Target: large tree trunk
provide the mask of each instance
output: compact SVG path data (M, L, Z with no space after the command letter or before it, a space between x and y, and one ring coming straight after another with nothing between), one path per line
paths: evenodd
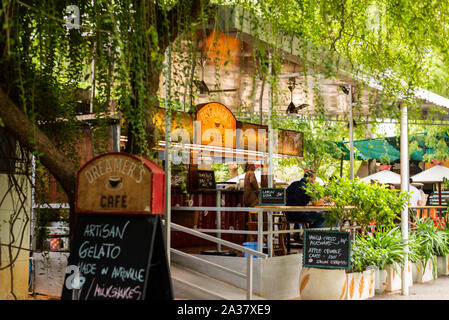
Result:
M22 111L5 93L0 87L0 117L9 133L16 137L19 142L32 152L36 152L42 155L39 158L41 162L52 174L60 184L67 195L71 211L69 224L71 233L75 224L76 218L74 214L75 193L76 179L76 165L66 157L43 132L39 130L36 125L32 123ZM34 141L30 138L33 137Z

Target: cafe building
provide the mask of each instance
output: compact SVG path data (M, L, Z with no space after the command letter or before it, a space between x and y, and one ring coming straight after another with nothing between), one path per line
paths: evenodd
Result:
M167 98L154 115L154 121L159 133L155 160L165 171L165 203L164 222L165 240L175 298L184 299L294 299L299 297L299 285L302 262L301 250L288 250L288 228L293 227L285 221L285 199L267 192L266 207L246 208L243 201L243 163L250 162L257 166L256 174L260 187L268 190L287 187L290 181L281 181L275 178L275 159L295 158L302 159L304 133L287 128L279 128L274 120L280 117L290 119L323 119L348 123L349 131L349 155L351 178L355 176L353 134L355 122L368 123L372 114L379 118L389 116L382 113L385 100L381 87L374 81L344 71L344 62L337 73L330 77L325 62L336 59L290 35L284 34L273 36L273 31L259 21L255 30L254 21L258 19L239 7L219 7L218 18L198 27L193 38L177 40L166 56L167 68L160 82L160 96ZM119 151L126 141L126 130L120 131L119 121L111 123L110 151ZM424 108L440 107L447 108L449 104L431 94L421 93L417 98ZM84 132L84 143L80 148L84 163L93 157L91 133L87 127ZM229 169L229 179L222 181L214 170L218 165ZM67 208L53 196L53 208ZM401 124L407 128L407 110L405 106ZM186 58L187 48L194 44L192 55ZM408 161L408 155L401 150L401 161ZM319 61L312 63L311 51ZM41 291L51 290L47 287L41 286ZM303 172L298 172L298 180Z
M311 68L308 51L316 49L309 47L306 51L300 39L293 37L272 37L269 30L252 29L251 16L238 8L223 7L220 16L224 18L216 23L214 28L203 27L197 37L197 51L194 56L199 57L198 88L200 93L191 98L193 109L190 118L183 115L176 117L167 103L160 113L161 127L165 126L165 139L159 144L166 171L171 173L172 188L167 189L167 200L171 205L166 212L166 219L172 223L166 225L170 254L173 282L186 297L188 292L200 299L224 298L225 289L213 293L203 286L205 279L186 276L186 270L194 270L220 281L244 289L249 298L291 299L299 296L299 279L303 261L301 251L286 252L286 229L291 227L283 220L286 209L272 202L274 208L260 209L254 218L250 208L243 208L240 178L234 178L235 185L215 179L211 169L214 163L225 163L231 168L248 160L260 165L260 184L262 188L286 187L274 178L274 158L302 157L302 133L276 128L272 121L274 115L292 119L302 117L309 119L318 118L349 123L349 157L351 178L355 178L353 127L358 123L369 124L372 117L389 119L382 106L393 102L383 95L383 88L368 76L354 76L343 67L333 76L327 75L324 61L337 57L325 57ZM257 77L258 63L253 59L261 45L282 56L282 62L277 75L276 87ZM449 105L448 100L423 90L416 93L415 97L428 120L441 119ZM230 244L243 244L252 232L257 236L256 252L265 253L250 263L245 260L249 253ZM170 81L174 74L167 72L161 83L161 90L166 97L175 92L189 94L187 87L178 87ZM407 138L408 115L406 106L399 104L401 112L401 141ZM173 132L184 126L183 132L189 132L189 127L193 127L193 134L166 135L169 128ZM401 147L400 164L408 163L408 152ZM403 181L408 181L408 169L402 169ZM176 156L178 163L182 157L187 160L180 166L172 162ZM253 232L248 224L252 217L257 229ZM189 191L183 192L176 184L180 182ZM268 70L274 70L268 53ZM221 60L220 75L216 76L217 65ZM304 72L304 65L310 66L309 72ZM198 232L214 237L202 237ZM262 214L269 222L263 223ZM184 118L183 124L175 123ZM243 275L237 271L247 270ZM178 152L184 150L183 156Z

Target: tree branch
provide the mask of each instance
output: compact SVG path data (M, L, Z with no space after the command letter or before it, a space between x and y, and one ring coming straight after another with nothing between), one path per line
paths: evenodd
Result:
M75 198L76 174L76 165L68 159L54 144L45 134L38 129L36 125L32 123L22 111L9 97L0 87L0 116L7 130L32 152L37 152L41 154L40 159L42 163L53 175L60 184L66 193L72 205Z

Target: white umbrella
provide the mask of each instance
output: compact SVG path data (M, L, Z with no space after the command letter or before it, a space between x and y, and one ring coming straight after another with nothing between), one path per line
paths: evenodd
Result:
M389 170L383 170L368 176L360 179L361 181L370 182L372 181L370 180L375 180L383 184L394 184L396 185L401 184L401 176L398 174Z
M449 168L445 166L440 165L436 165L411 177L411 178L413 182L428 183L439 183L443 182L443 177L445 177L449 179Z
M412 181L415 182L425 183L429 183L433 184L438 183L439 195L439 204L441 207L441 183L443 182L443 178L445 177L449 179L449 168L445 166L440 165L436 165L411 177Z

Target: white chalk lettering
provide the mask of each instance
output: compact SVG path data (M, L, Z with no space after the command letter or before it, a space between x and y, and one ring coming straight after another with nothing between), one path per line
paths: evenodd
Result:
M141 282L144 282L144 277L145 269L141 269L137 270L131 267L132 268L125 268L121 266L119 267L114 266L111 276L111 279L119 278L123 281L127 280L128 279Z
M92 244L87 240L80 246L78 254L80 258L87 258L85 257L96 259L100 259L104 257L106 258L115 259L120 255L121 250L119 246L115 246L114 244L110 243Z
M109 238L117 238L123 239L124 234L128 225L129 225L130 221L129 220L122 226L113 225L105 224L87 224L84 230L84 237L100 237L104 239Z
M78 265L80 271L83 275L87 275L90 274L95 275L96 271L96 264L94 263L79 262Z
M107 287L104 287L98 284L96 284L93 295L95 297L100 297L116 299L128 299L126 300L135 299L139 300L142 294L141 290L140 285L133 287L122 287L111 285Z

